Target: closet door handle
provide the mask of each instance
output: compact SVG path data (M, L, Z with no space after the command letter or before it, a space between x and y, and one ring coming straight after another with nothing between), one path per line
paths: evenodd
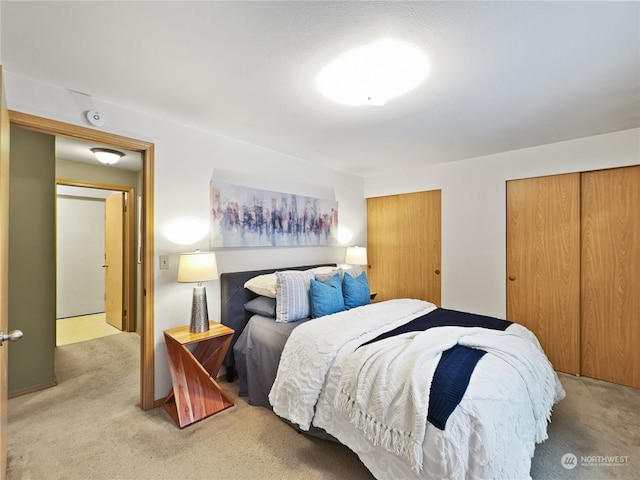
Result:
M515 281L516 279L515 275L509 275L508 279L511 281Z
M438 269L436 269L435 272L436 275L439 275L440 274L440 270Z

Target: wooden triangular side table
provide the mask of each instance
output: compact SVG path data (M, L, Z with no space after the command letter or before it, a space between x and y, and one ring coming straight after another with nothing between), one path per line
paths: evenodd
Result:
M173 386L164 403L165 408L180 428L184 427L216 413L234 405L214 379L222 364L225 355L231 343L234 331L226 326L212 321L208 331L200 333L189 333L189 325L166 330L164 334ZM191 352L188 346L196 343L195 351Z

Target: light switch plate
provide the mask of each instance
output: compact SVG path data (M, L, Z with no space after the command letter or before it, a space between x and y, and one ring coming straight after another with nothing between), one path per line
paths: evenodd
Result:
M159 266L160 270L165 270L169 269L169 256L167 255L160 255L159 258Z

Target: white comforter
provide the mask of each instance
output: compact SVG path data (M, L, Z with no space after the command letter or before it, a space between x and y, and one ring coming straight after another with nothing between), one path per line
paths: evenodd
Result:
M522 326L514 324L504 332L477 328L441 327L402 335L353 351L362 343L434 309L434 304L416 300L402 299L378 303L329 316L302 325L294 330L283 351L277 377L269 397L275 413L297 424L306 431L313 424L326 430L355 451L377 478L527 478L535 445L546 438L546 427L552 404L564 396L564 391L534 336ZM477 365L464 398L450 417L444 432L426 422L430 382L441 352L457 343L488 351Z

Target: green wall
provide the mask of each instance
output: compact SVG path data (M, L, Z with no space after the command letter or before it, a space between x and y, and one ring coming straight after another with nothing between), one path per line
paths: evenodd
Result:
M25 335L20 341L12 343L8 353L8 380L9 393L53 384L55 380L54 366L55 336L55 224L55 140L53 136L33 132L16 127L11 127L10 156L9 250L9 329L21 329Z
M60 179L124 186L135 187L138 192L138 172L119 169L116 167L110 167L88 164L60 159L56 159L56 177Z

